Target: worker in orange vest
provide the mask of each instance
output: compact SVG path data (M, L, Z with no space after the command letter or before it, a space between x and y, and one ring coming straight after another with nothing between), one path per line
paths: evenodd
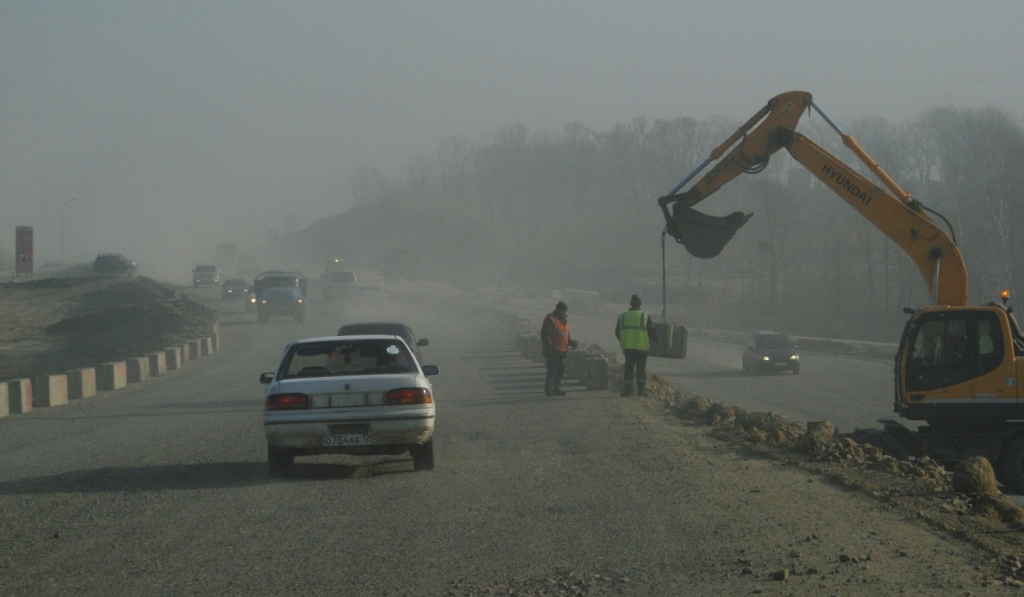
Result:
M561 380L564 374L564 362L566 354L568 348L576 349L578 342L570 338L567 316L568 306L563 302L559 301L556 305L555 310L546 317L542 325L541 334L542 351L547 365L547 372L545 386L545 396L563 396L567 394L560 387Z

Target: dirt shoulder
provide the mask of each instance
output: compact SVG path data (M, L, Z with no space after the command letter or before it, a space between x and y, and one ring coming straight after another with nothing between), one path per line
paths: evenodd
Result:
M176 295L171 289L145 277L127 278L100 276L82 276L0 284L0 381L60 372L138 356L192 339L210 335L216 322L216 313L200 304Z
M866 439L836 434L829 423L825 422L806 430L772 413L750 411L701 396L689 396L676 390L663 379L653 375L648 384L649 400L653 409L662 409L680 419L681 424L705 429L709 437L724 443L741 454L773 462L782 467L794 467L877 501L883 509L896 511L938 531L951 543L967 542L990 553L998 574L986 580L983 585L1024 588L1024 510L1002 494L964 493L955 490L954 473L928 458L898 460ZM621 387L621 376L613 377L612 385Z

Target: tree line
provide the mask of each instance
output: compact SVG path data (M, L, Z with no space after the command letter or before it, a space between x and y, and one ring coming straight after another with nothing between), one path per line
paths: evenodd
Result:
M660 291L662 216L656 200L671 189L741 124L725 118L649 120L639 117L600 132L573 121L559 131L532 131L520 124L503 127L483 144L453 137L408 163L400 177L388 177L375 167L353 171L346 176L354 199L360 205L389 201L410 213L427 214L446 223L442 230L447 242L434 242L423 258L462 264L450 277L482 277L495 284L504 281L537 288L584 287L617 297L639 287ZM797 333L889 339L897 336L905 318L901 308L929 305L926 287L917 269L892 243L783 152L776 153L761 174L739 177L696 207L715 216L739 210L756 214L717 259L695 260L668 238L667 261L671 303L697 308L702 304L742 314L743 326L777 325ZM902 123L872 117L853 120L843 125L899 184L930 208L944 215L966 262L972 305L996 300L1002 287L1017 292L1024 277L1021 226L1024 222L1024 129L1020 121L1002 109L935 108ZM806 117L799 126L802 132L874 181L873 177L820 118Z

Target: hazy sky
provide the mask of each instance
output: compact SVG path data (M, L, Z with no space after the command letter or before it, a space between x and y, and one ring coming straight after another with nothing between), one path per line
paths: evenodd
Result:
M938 105L995 106L1021 117L1024 1L871 1L475 2L310 2L196 1L57 2L0 0L0 250L11 256L15 225L35 226L37 265L60 257L60 215L63 207L66 260L91 260L97 252L119 251L162 273L211 259L216 242L240 242L245 252L273 229L294 230L345 209L348 191L344 175L357 167L376 166L397 177L407 161L453 135L481 142L508 124L522 123L532 131L558 131L571 120L601 131L637 116L660 118L725 116L745 120L771 96L794 88L811 91L819 105L840 122L866 114L901 121Z

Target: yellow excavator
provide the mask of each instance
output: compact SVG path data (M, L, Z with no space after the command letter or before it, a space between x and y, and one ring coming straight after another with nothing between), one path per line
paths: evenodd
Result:
M906 419L927 422L915 432L894 420L883 420L884 429L877 432L876 442L903 456L930 456L944 463L982 454L995 464L999 479L1014 491L1024 492L1024 390L1018 382L1024 369L1024 336L1007 302L1009 294L1004 290L1001 303L967 306L967 272L948 221L903 190L857 143L828 117L813 101L810 92L792 91L775 96L678 185L658 201L666 221L665 231L697 258L715 257L751 215L738 212L722 217L705 215L692 207L741 174L761 172L774 152L783 149L907 253L923 276L935 304L926 308L904 310L911 316L904 329L896 357L894 412ZM795 129L800 117L814 109L850 149L886 187L878 186ZM685 192L679 191L714 161L718 162ZM929 213L943 220L950 229L949 235L931 219Z

